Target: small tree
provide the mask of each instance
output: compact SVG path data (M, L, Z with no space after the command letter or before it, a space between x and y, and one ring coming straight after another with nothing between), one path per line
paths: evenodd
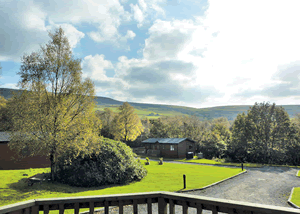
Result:
M19 73L21 79L18 84L23 92L13 95L9 108L11 116L12 114L13 127L11 135L10 147L20 152L28 150L30 155L47 155L51 162L51 178L55 181L56 161L62 154L68 150L77 151L74 155L78 155L80 151L85 149L88 141L97 138L96 132L100 125L95 125L97 121L94 116L94 86L89 78L82 82L80 60L73 59L71 48L62 28L58 28L54 34L48 32L51 39L46 46L41 46L41 50L28 55L23 55L21 69Z
M130 140L131 141L135 140L141 133L143 130L143 126L140 119L136 113L134 113L134 109L128 102L124 102L122 106L119 107L120 112L115 117L113 123L113 134L116 140L121 140L126 142Z

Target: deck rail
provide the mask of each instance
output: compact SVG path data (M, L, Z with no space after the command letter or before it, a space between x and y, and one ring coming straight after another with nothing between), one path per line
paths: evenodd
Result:
M229 200L198 196L180 193L166 192L146 192L144 193L121 194L111 195L104 195L80 197L51 198L49 199L36 199L0 207L0 214L37 214L42 211L46 214L48 214L50 210L58 210L59 214L63 214L65 209L73 209L75 214L79 214L80 208L89 208L89 213L93 214L96 207L104 207L105 214L109 214L109 207L114 206L119 207L119 213L123 214L125 204L126 205L133 205L133 213L138 214L138 204L147 204L147 208L148 214L152 214L152 203L158 203L158 210L154 213L165 214L169 213L174 214L175 212L175 205L179 205L182 206L182 213L187 214L189 207L197 208L197 214L201 214L203 210L211 210L213 214L216 214L220 212L233 214L234 213L250 213L254 214L259 213L269 213L280 214L300 213L299 209L265 205L252 203Z

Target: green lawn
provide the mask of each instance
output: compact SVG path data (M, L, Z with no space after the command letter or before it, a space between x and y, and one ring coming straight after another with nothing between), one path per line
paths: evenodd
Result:
M204 159L196 159L188 160L184 159L182 160L178 160L176 161L185 162L189 162L196 163L207 164L222 165L237 166L241 166L241 163L231 163L219 162L214 160ZM243 163L244 167L262 167L263 165L264 164L250 163Z
M39 173L45 172L49 172L49 168L32 169L24 170L0 170L0 178L2 182L0 184L0 206L14 203L31 199L42 198L65 197L87 196L96 195L131 193L139 192L162 191L177 191L183 189L183 174L186 174L187 189L200 188L237 174L241 172L241 169L237 168L228 168L208 166L198 165L189 165L181 164L165 163L162 165L158 165L157 161L151 161L150 165L145 166L148 171L148 175L139 182L134 182L128 185L111 186L94 188L85 188L73 187L66 185L51 183L34 184L33 186L27 186L26 178ZM66 210L65 214L71 212L72 214L73 210ZM28 176L23 176L23 174L28 174Z
M300 169L297 173L297 177L300 177Z
M300 206L300 187L295 187L293 192L291 200L295 205Z

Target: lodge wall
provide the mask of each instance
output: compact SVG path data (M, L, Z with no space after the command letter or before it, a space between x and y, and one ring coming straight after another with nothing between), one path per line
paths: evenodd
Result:
M9 142L1 142L0 145L0 170L24 169L35 168L41 168L50 167L50 162L49 158L45 156L41 156L27 157L20 160L17 159L18 157L16 153L9 148L8 143Z

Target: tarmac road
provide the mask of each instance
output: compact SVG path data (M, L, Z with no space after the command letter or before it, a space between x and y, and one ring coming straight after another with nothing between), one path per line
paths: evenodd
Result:
M245 167L248 172L206 189L197 191L185 192L185 194L197 195L218 198L247 202L292 208L287 202L290 194L293 187L300 187L300 178L296 177L296 174L299 169L286 167L274 167L267 166L259 168L251 168ZM146 205L139 205L139 213L147 213L147 209ZM132 206L124 207L124 213L132 213ZM176 213L182 213L181 206L175 206ZM157 213L157 204L153 204L153 213ZM196 209L190 208L188 213L196 213ZM187 164L187 163L171 161L164 161L167 162L171 162L183 164ZM112 213L118 213L118 208L115 208ZM209 211L205 211L202 213L212 213Z

